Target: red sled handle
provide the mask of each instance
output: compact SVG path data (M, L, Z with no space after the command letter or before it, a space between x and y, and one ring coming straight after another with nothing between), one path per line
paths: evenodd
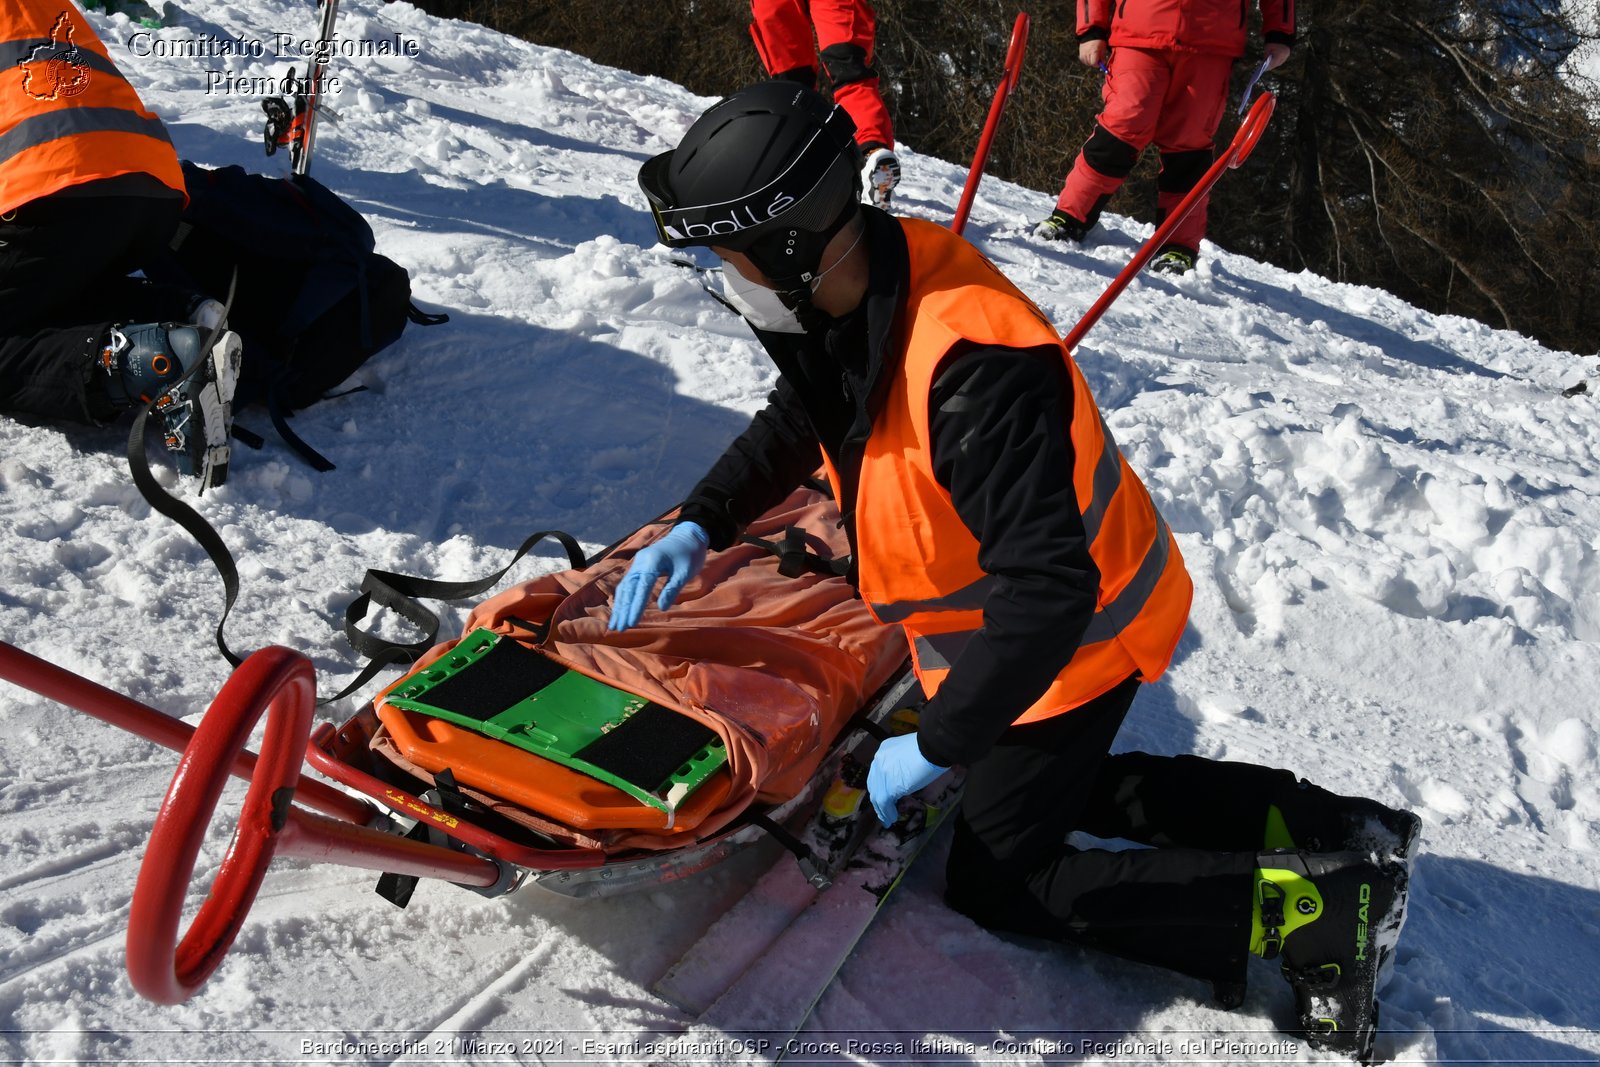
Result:
M1193 210L1226 170L1238 168L1252 152L1264 132L1275 106L1275 97L1270 92L1263 92L1251 109L1226 151L1216 159L1204 176L1167 217L1065 338L1068 351L1074 350L1083 337L1152 257L1160 250L1167 238Z
M997 89L956 211L951 223L952 231L960 235L963 230L982 175L993 137L998 128L1007 102L1019 79L1028 36L1030 21L1027 13L1019 13L1016 19L1008 48L1003 75Z
M315 707L315 678L308 659L276 645L253 653L226 682L188 743L154 825L131 902L127 946L127 967L134 988L146 998L162 1004L180 1004L205 982L229 950L257 893L276 848L278 831L283 827L296 786ZM266 730L233 838L212 887L181 943L177 934L186 891L211 819L235 761L264 711L268 714Z

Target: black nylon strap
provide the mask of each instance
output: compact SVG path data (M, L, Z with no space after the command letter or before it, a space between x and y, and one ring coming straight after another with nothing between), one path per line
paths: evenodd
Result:
M373 658L357 681L323 703L339 699L364 683L382 666L399 661L414 661L435 644L440 621L435 613L420 603L420 599L459 600L480 594L499 582L521 558L547 537L556 540L566 552L572 569L582 569L590 565L576 540L563 531L549 530L536 533L525 540L505 567L484 578L460 581L443 581L372 569L368 570L363 580L360 594L348 607L345 616L345 633L353 648L359 653ZM379 637L357 626L373 604L395 612L422 632L423 637L411 642L393 641Z
M335 464L313 448L289 427L287 419L292 413L284 399L284 391L290 373L285 370L274 377L268 388L267 405L270 419L275 429L288 446L305 460L313 469L324 473L336 469Z
M224 607L215 631L217 646L226 659L236 668L244 660L232 651L224 638L223 629L239 592L239 579L235 561L218 533L199 513L164 490L151 473L146 453L146 429L149 417L160 397L201 370L225 328L236 290L237 272L236 267L230 280L222 318L208 333L200 350L204 357L161 394L147 401L135 416L128 441L127 458L133 482L143 498L156 511L174 521L190 534L205 551L222 578L224 586Z
M428 313L417 307L414 302L408 302L407 317L411 323L424 326L432 326L442 324L449 321L449 315L444 313Z
M741 536L739 542L762 548L779 559L779 572L782 576L793 578L812 573L828 576L843 576L848 574L850 567L850 558L828 559L810 550L805 544L805 532L797 527L786 527L782 541L771 541L751 536Z

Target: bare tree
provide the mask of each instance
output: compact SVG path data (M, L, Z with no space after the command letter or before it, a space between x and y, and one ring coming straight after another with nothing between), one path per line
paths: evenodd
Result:
M1576 25L1559 0L1299 0L1299 39L1290 62L1268 78L1280 101L1273 122L1245 168L1219 185L1212 201L1210 235L1221 246L1286 267L1388 289L1429 310L1460 314L1524 332L1554 346L1591 351L1600 327L1600 92L1563 65L1575 48L1596 44L1596 27ZM607 0L419 0L427 11L474 21L640 73L657 74L705 95L721 95L763 76L748 33L749 0L664 0L625 5ZM1002 69L1018 0L878 0L877 66L899 139L928 155L963 164L970 162ZM1099 107L1100 76L1077 63L1073 0L1028 1L1032 29L1023 76L992 149L988 172L1041 191L1037 213L1043 218ZM1154 214L1155 153L1148 152L1108 208L1149 221ZM1260 54L1253 51L1236 68L1236 92ZM1225 143L1238 123L1231 115L1217 135Z
M1554 0L1411 0L1404 4L1363 0L1300 0L1301 38L1295 59L1279 79L1280 117L1250 167L1259 169L1255 190L1238 183L1220 191L1219 241L1277 263L1390 290L1428 309L1465 315L1577 350L1593 347L1600 325L1600 243L1600 142L1593 117L1594 87L1561 67L1567 55L1585 39Z

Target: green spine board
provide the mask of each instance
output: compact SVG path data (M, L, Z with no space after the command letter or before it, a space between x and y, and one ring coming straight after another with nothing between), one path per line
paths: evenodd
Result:
M646 705L649 701L570 669L545 688L484 721L427 703L427 691L478 661L501 637L489 630L476 629L441 658L395 689L384 701L394 707L438 718L489 736L612 785L642 803L671 815L679 804L727 761L726 748L715 740L689 759L653 792L577 757L576 753Z

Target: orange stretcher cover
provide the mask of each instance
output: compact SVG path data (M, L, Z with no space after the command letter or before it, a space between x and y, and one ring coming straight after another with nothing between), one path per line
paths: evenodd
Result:
M777 558L760 547L740 544L709 556L703 570L665 613L650 605L639 624L622 634L606 630L613 594L635 552L664 534L670 525L662 522L636 532L606 558L581 571L567 570L537 577L483 602L468 616L462 633L482 628L523 641L564 665L701 721L720 735L728 751L728 765L687 800L668 831L662 813L630 799L619 790L495 740L429 720L426 731L378 699L378 714L405 756L433 772L448 766L457 779L577 827L631 830L610 843L617 848L672 848L721 828L753 802L778 803L795 795L813 775L828 746L849 718L906 663L909 648L900 628L879 626L843 578L810 573L794 578L779 575ZM809 550L829 560L843 557L849 550L831 498L804 487L749 527L747 535L775 541L791 526L803 530ZM424 668L455 645L453 640L432 648L405 677ZM546 638L537 643L529 629L549 621ZM635 809L633 820L622 813L622 800ZM506 761L505 750L525 759Z
M678 835L692 833L728 796L731 780L724 770L711 775L669 818L665 812L644 804L618 788L533 753L447 721L382 703L376 710L392 742L403 756L434 775L448 768L462 782L580 830L650 830Z

